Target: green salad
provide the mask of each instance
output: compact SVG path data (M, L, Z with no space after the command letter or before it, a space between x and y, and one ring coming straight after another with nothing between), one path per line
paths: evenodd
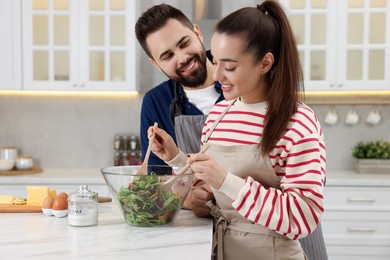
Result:
M153 173L148 176L137 176L133 182L126 186L121 187L116 195L124 211L126 220L130 224L140 226L153 226L167 224L171 222L180 206L180 197L171 191L164 191L161 187L160 177Z

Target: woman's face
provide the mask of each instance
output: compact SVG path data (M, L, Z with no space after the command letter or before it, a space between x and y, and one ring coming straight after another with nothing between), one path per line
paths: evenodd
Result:
M214 70L213 78L221 83L222 88L225 99L232 100L240 97L243 102L248 103L253 103L265 101L264 88L264 83L261 76L262 70L261 62L255 63L251 53L243 53L244 47L244 40L238 36L215 33L214 34L211 40L211 51L213 56Z

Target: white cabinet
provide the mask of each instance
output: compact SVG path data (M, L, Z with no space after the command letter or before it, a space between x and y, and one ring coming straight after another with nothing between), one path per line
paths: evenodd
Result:
M328 254L330 260L381 260L390 259L390 202L388 198L390 197L390 185L387 187L381 187L356 185L334 186L330 185L325 186L325 213L321 221Z
M307 90L390 90L390 0L380 0L376 1L364 0L339 1L335 0L314 1L302 0L283 0L295 33L305 77L305 86Z
M75 0L47 1L30 0L22 2L23 54L23 89L34 90L125 90L129 91L136 90L137 82L137 61L135 48L136 40L134 34L134 28L136 16L136 1L130 0L119 0L83 1Z
M21 61L21 55L22 51L21 46L21 29L20 18L21 20L20 12L21 0L2 0L0 4L0 16L2 21L0 24L0 35L3 37L0 41L0 89L13 90L21 89L21 80L22 76Z

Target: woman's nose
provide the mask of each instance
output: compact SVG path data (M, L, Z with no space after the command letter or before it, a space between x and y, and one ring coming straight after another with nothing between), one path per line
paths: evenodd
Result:
M218 66L214 66L213 79L215 81L221 81L223 78L223 73L221 73L220 68L219 70Z

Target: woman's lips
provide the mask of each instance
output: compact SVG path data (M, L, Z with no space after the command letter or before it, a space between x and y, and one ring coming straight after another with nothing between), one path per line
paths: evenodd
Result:
M231 90L234 86L235 85L229 84L221 84L221 89L226 92Z

